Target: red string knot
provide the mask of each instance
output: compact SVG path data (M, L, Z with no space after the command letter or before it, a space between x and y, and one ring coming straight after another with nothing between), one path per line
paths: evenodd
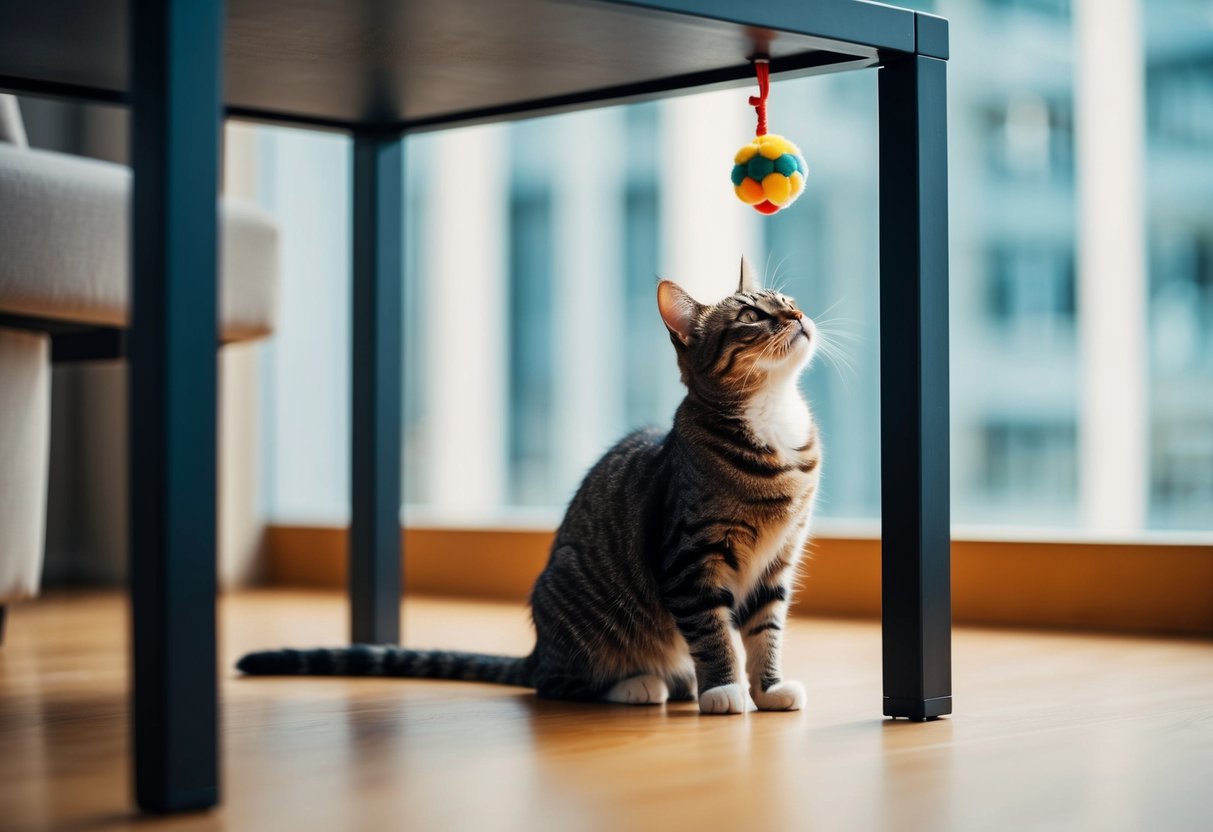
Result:
M756 135L761 136L767 133L766 103L769 91L769 58L755 58L753 60L759 88L759 95L749 97L749 104L756 108L757 118Z

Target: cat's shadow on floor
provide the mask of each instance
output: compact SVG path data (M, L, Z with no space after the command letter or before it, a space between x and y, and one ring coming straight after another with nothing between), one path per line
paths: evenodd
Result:
M595 728L617 725L633 728L643 725L658 726L675 722L682 724L692 721L712 725L723 722L745 722L747 718L796 720L800 721L806 714L801 711L777 712L753 712L743 715L701 715L697 701L668 702L662 705L630 705L600 702L578 702L542 699L531 693L516 693L509 697L525 712L533 728L540 733L551 727L554 731L567 732L570 722L593 723ZM872 719L855 723L855 727L863 727L868 730L880 727L882 720Z
M605 724L613 723L634 726L640 724L656 724L673 719L681 720L690 717L701 718L696 701L668 702L662 705L630 705L602 702L586 702L543 699L532 693L519 693L512 696L518 706L525 710L532 724L541 729L549 725L565 731L570 721L581 721L598 718Z
M917 724L901 720L896 721L877 716L821 723L810 711L760 712L727 716L701 714L695 701L640 706L593 702L575 702L540 699L532 693L519 692L508 697L524 713L536 741L562 741L568 739L571 725L596 734L613 732L642 733L653 732L714 730L724 725L743 726L758 724L764 729L777 726L807 730L820 742L849 742L861 737L884 736L903 725Z

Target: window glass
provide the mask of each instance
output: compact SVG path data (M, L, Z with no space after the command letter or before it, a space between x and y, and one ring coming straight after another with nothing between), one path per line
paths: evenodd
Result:
M746 88L409 138L407 167L405 501L420 512L467 521L533 510L550 522L590 464L628 429L668 424L681 394L672 348L654 309L657 277L672 277L709 301L729 291L743 252L767 282L791 294L821 323L829 344L802 382L824 433L827 458L819 511L822 517L876 519L880 511L876 72L858 72L775 82L770 101L771 129L798 141L811 167L806 193L791 210L763 219L736 202L725 179L732 151L753 133ZM1081 528L1086 485L1081 402L1084 310L1078 288L1080 260L1074 15L1068 0L940 0L918 6L950 18L949 117L953 519L958 523ZM1149 483L1141 489L1146 527L1208 529L1213 522L1213 137L1213 14L1202 0L1143 2L1146 203L1142 211L1148 254L1147 343L1136 345L1148 358L1148 432ZM264 199L284 225L287 269L281 330L266 351L266 489L277 518L342 517L347 512L348 394L348 146L330 137L267 129L262 143Z
M1147 200L1144 213L1147 231L1149 276L1150 458L1149 523L1160 528L1209 528L1213 523L1213 8L1200 0L1155 0L1142 4L1145 26L1145 117Z

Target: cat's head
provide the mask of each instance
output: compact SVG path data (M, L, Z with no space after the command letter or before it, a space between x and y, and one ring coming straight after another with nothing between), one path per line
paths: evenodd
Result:
M796 307L795 302L778 291L759 288L744 257L737 292L714 304L700 304L673 281L663 280L658 287L658 307L676 350L683 381L692 390L706 397L722 401L744 399L774 383L793 378L808 365L816 348L817 332L814 323Z

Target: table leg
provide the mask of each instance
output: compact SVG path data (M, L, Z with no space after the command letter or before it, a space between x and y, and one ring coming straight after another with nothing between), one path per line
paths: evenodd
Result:
M948 329L946 61L920 55L895 58L879 70L880 288L882 464L882 558L884 715L928 720L951 712Z
M133 0L131 7L133 121L131 151L135 175L132 208L133 311L129 344L130 564L133 638L133 721L136 800L144 810L164 812L206 808L218 803L218 767L215 602L216 587L217 205L221 112L220 108L223 3L191 0Z
M352 642L358 643L398 643L400 636L401 559L401 475L403 232L403 137L397 133L359 133L354 136L353 171L353 211L352 488L349 573Z

